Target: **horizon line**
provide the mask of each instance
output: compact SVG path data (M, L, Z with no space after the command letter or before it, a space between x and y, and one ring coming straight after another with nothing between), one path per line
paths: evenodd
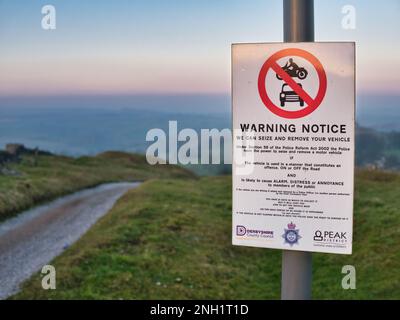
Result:
M43 93L37 94L14 94L0 95L0 99L28 98L65 98L88 97L154 97L160 96L165 97L175 97L198 96L231 96L231 92L164 92L153 92L131 93L117 93L102 92L98 93L57 93L47 94ZM356 94L356 96L379 96L400 97L400 92L388 92L384 91L380 92L376 92L365 90L359 90Z

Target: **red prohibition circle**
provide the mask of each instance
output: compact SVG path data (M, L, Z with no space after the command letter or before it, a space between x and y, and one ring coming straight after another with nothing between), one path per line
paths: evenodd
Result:
M270 57L263 65L260 71L258 79L258 89L261 100L268 109L275 114L281 117L291 119L296 119L304 117L310 114L318 108L322 102L327 90L327 77L324 69L320 61L313 55L305 50L294 48L289 48L277 52ZM266 78L267 74L270 69L276 72L282 70L281 76L283 76L283 80L287 83L287 80L291 80L292 86L289 84L296 93L300 95L307 104L308 105L297 111L290 111L284 110L273 103L269 97L266 86ZM277 63L278 60L288 56L297 56L306 59L313 65L317 72L319 80L319 87L318 92L315 98L310 97L302 88L298 86L294 80L284 71L281 68Z

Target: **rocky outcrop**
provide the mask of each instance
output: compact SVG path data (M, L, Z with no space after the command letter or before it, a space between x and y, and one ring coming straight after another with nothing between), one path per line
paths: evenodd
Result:
M38 148L32 149L26 148L23 144L11 143L6 145L5 151L0 151L0 166L10 162L17 162L19 161L21 156L26 154L29 155L51 155L51 153L46 151L39 150Z
M26 149L24 145L22 144L7 144L6 147L6 153L10 154L12 156L18 156Z

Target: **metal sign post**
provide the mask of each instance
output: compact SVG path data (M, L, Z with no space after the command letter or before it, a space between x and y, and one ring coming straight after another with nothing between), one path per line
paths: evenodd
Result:
M290 251L283 251L282 260L282 283L281 296L282 300L304 300L311 299L312 267L312 254L308 252ZM314 0L284 0L284 42L314 42Z
M302 300L311 299L312 268L312 251L335 254L351 254L353 229L355 103L355 42L336 42L322 43L314 42L313 0L284 0L284 43L240 43L232 45L232 128L236 131L233 148L232 202L232 245L277 249L282 250L282 284L281 299L286 300Z

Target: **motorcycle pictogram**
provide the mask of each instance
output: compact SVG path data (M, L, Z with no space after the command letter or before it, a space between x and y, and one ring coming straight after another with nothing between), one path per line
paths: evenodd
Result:
M308 77L308 72L305 68L301 67L300 67L294 62L292 58L291 57L284 67L281 68L287 73L287 74L293 78L294 77L296 77L302 80L306 79L307 75ZM283 80L277 73L276 75L277 79L282 80Z

